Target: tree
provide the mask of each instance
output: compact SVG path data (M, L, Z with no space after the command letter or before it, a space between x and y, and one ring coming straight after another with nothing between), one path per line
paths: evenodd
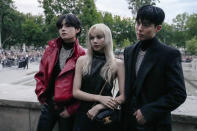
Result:
M47 35L43 30L44 24L42 16L32 16L31 14L27 14L26 16L26 20L25 21L22 25L23 39L23 43L24 43L28 46L32 45L36 46L41 45L44 43L45 43L46 39L45 35Z
M186 23L188 19L188 14L186 13L181 13L183 14L179 14L176 16L177 17L173 19L173 25L172 23L173 29L173 39L175 40L174 42L177 47L181 47L185 48L185 42L187 38L186 39L187 35L187 30Z
M82 0L38 0L38 1L43 8L44 9L44 13L46 18L46 23L49 24L50 24L50 23L54 16L56 16L68 13L79 14L81 13L81 4L83 4Z
M192 55L193 55L197 54L197 40L195 36L193 39L192 37L192 39L187 41L186 44L187 52L191 54Z
M94 25L93 24L102 22L102 14L99 12L97 12L94 0L38 0L42 7L43 7L45 16L46 18L46 26L45 30L48 31L54 31L55 29L55 25L54 20L56 19L57 21L57 16L60 15L70 13L72 13L78 16L80 19L82 23L82 31L80 39L80 43L81 42L83 46L85 42L86 34L90 26ZM55 33L49 33L53 36L55 36ZM49 28L51 29L47 29L47 27Z
M136 37L134 27L134 21L129 18L125 18L121 19L120 16L115 16L113 19L113 23L111 28L113 37L116 41L118 47L122 47L123 45L123 43L124 39L128 39L130 42L134 42L136 41Z
M191 38L196 37L197 39L197 32L196 34L197 30L197 21L196 23L197 19L197 13L195 13L191 15L188 17L187 23L186 21L187 35L187 39L193 39Z
M131 43L129 40L129 39L124 39L123 42L122 48L124 48L132 44Z
M163 23L162 25L162 29L157 33L158 40L159 39L166 44L171 45L173 45L175 41L176 42L178 42L174 39L174 35L173 26L172 26L167 23Z
M3 32L2 37L2 45L4 48L8 48L13 45L20 45L21 42L22 44L22 28L21 26L25 19L24 15L21 13L13 9L10 9L6 14L4 17L2 24L3 25L2 32Z
M112 28L112 26L114 23L112 14L108 12L103 12L103 23L107 25L111 30Z
M97 23L99 23L103 22L102 15L101 13L96 10L96 6L95 5L94 0L83 0L83 2L81 4L81 13L79 14L79 18L82 23L82 30L80 39L80 43L83 45L84 45L88 30L91 26Z
M173 24L176 29L180 31L185 31L186 29L186 23L188 19L188 15L185 11L185 13L179 14L173 19L173 23L175 24Z
M147 4L152 5L156 5L156 2L159 2L159 0L127 0L128 4L129 4L128 8L130 9L132 14L134 15L132 16L135 16L139 8L144 5L149 5Z
M13 8L13 1L11 0L0 0L0 49L2 46L2 37L1 36L3 24L4 16L5 16L8 11L9 13L9 10Z

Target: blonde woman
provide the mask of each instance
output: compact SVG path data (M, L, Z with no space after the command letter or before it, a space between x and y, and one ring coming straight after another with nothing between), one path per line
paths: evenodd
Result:
M104 24L94 24L89 30L87 40L87 53L85 56L81 56L77 61L74 81L73 92L73 96L78 99L82 101L78 111L75 127L75 131L97 131L103 130L101 131L109 130L114 130L112 131L119 130L118 124L110 126L101 126L95 121L92 119L98 114L100 110L107 108L115 109L119 105L124 102L124 81L125 79L124 63L122 60L114 58L113 49L113 43L112 39L111 30ZM119 85L119 96L114 99L112 96L111 90L113 86L113 82L117 77ZM107 80L107 83L101 95L98 94ZM98 103L96 105L93 103Z

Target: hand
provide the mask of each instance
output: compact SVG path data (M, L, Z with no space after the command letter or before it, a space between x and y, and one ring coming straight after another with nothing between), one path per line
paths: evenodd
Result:
M61 117L66 118L70 117L70 115L67 110L66 107L60 114Z
M114 97L108 96L100 96L99 98L99 102L103 104L104 105L109 108L114 109L116 108L118 104L113 98Z
M41 95L40 98L39 103L40 101L40 104L44 105L48 105L46 102L46 98Z
M93 107L87 112L87 114L88 118L92 120L93 120L93 119L98 113L100 109L97 105Z
M147 122L146 121L143 115L142 114L140 109L139 109L134 113L133 114L136 118L137 122L142 125L143 125Z
M116 103L116 108L117 110L121 110L121 103L122 103L120 99L117 98L119 97L115 98L114 100Z

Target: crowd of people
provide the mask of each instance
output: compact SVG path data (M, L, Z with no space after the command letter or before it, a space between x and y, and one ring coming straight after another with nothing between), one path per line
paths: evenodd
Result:
M36 50L32 50L32 49L27 51L19 50L8 50L0 49L0 64L2 64L3 69L4 67L8 67L17 66L19 68L27 68L28 70L28 63L29 63L37 61L39 62L39 60L42 56L43 52L43 49Z

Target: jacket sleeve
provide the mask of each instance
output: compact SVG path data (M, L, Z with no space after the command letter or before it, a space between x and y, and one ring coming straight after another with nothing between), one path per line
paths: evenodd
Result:
M180 52L176 50L172 53L169 54L171 54L169 58L168 56L168 61L166 65L165 73L166 85L165 89L166 88L169 90L167 94L163 96L160 97L160 98L153 102L143 106L141 109L141 111L147 122L154 120L156 120L160 118L162 114L170 113L172 111L181 105L185 100L187 95L186 94L185 86L184 81L183 73L181 63L181 57Z
M75 102L71 105L66 107L68 113L71 115L76 113L78 108L79 108L80 104L80 103L81 102L77 101Z
M128 47L124 49L124 58L125 72L125 91L126 99L128 97L128 93L129 83L128 79L129 77L129 72L127 67L128 65Z
M36 81L36 87L35 92L37 96L39 101L41 102L39 103L44 103L46 98L45 98L43 94L44 94L44 92L46 89L44 77L45 77L44 74L44 66L43 62L44 54L40 62L39 70L35 75L34 77Z
M66 107L68 113L71 115L76 113L78 108L79 108L80 104L80 103L77 99L74 103L73 101L73 104ZM86 52L85 51L82 47L81 50L80 56L86 55L85 54Z

